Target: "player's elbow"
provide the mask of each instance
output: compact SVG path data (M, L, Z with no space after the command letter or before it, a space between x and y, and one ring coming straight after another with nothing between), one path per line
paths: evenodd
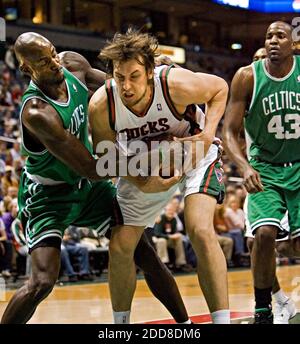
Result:
M225 98L225 100L227 100L229 89L229 87L227 83L224 79L220 77L216 77L216 89L218 90L218 94Z

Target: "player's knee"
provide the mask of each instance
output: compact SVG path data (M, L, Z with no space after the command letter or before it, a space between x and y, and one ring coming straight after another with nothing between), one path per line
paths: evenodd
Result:
M124 263L128 261L128 260L132 260L134 256L134 250L136 249L127 243L113 242L114 243L110 243L109 249L109 253L110 259L113 262L120 262Z
M255 236L255 242L256 240L258 247L263 246L264 248L269 247L274 247L277 234L277 231L272 227L266 226L262 226L256 231Z
M217 239L215 233L214 228L209 226L202 226L197 224L197 225L192 226L189 230L188 234L190 239L192 243L200 243L203 245L207 245L209 246L211 242L217 241Z
M33 296L37 299L43 299L48 296L51 292L55 284L56 280L56 279L47 276L47 277L38 278L37 280L32 281L32 283L29 283L29 293L33 294Z

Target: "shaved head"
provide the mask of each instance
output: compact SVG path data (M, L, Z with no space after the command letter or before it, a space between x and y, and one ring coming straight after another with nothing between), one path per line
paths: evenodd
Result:
M267 32L272 29L275 28L279 28L285 31L286 33L291 35L292 33L293 27L288 23L281 21L278 21L271 23L267 30Z
M28 32L21 34L17 39L15 43L14 48L16 55L19 61L20 62L25 59L25 60L30 61L34 61L36 55L46 47L51 47L52 43L47 39L41 35L37 33L31 32Z
M58 56L55 48L51 42L46 38L39 34L34 32L27 32L20 35L17 39L14 46L15 53L20 65L19 66L20 70L26 75L30 76L33 81L40 85L43 84L56 84L62 82L64 78L59 56Z

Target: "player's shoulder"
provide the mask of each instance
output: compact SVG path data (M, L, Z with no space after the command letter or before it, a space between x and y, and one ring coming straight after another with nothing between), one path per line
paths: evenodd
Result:
M90 100L89 105L89 112L91 116L93 114L91 113L99 112L99 113L104 111L105 113L107 110L107 101L108 97L107 96L106 86L105 84L98 88L97 90L93 95Z
M55 109L50 104L43 100L39 98L32 98L26 102L23 108L22 113L21 119L24 124L29 124L33 128L37 129L50 124L54 120L52 119L57 119L57 114Z
M90 66L89 62L87 61L85 57L78 53L73 51L64 51L58 54L58 55L63 66L71 72L82 71L88 69Z
M237 76L243 79L249 79L249 80L253 79L254 76L253 71L253 64L252 64L245 66L241 67L237 70L236 75Z
M253 64L249 64L251 65L244 66L239 68L235 74L235 78L236 76L244 81L250 80L248 81L253 81L254 76L253 71Z
M29 99L25 104L22 111L23 114L28 112L31 108L41 109L42 110L49 109L53 109L53 108L49 103L42 99L37 97L38 98L32 97L34 98Z
M250 97L253 91L254 83L254 79L253 66L251 65L246 65L248 66L241 67L238 69L233 78L231 85L231 93L233 93L237 95L242 96Z

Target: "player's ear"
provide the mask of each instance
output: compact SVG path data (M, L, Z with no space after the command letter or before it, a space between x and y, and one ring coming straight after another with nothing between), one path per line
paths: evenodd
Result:
M294 51L299 49L300 47L300 41L293 41L292 44L292 50Z
M31 75L31 71L29 67L24 63L23 63L21 64L20 64L19 68L22 73L29 76Z
M149 69L147 70L148 80L152 80L154 76L154 70L153 69Z

